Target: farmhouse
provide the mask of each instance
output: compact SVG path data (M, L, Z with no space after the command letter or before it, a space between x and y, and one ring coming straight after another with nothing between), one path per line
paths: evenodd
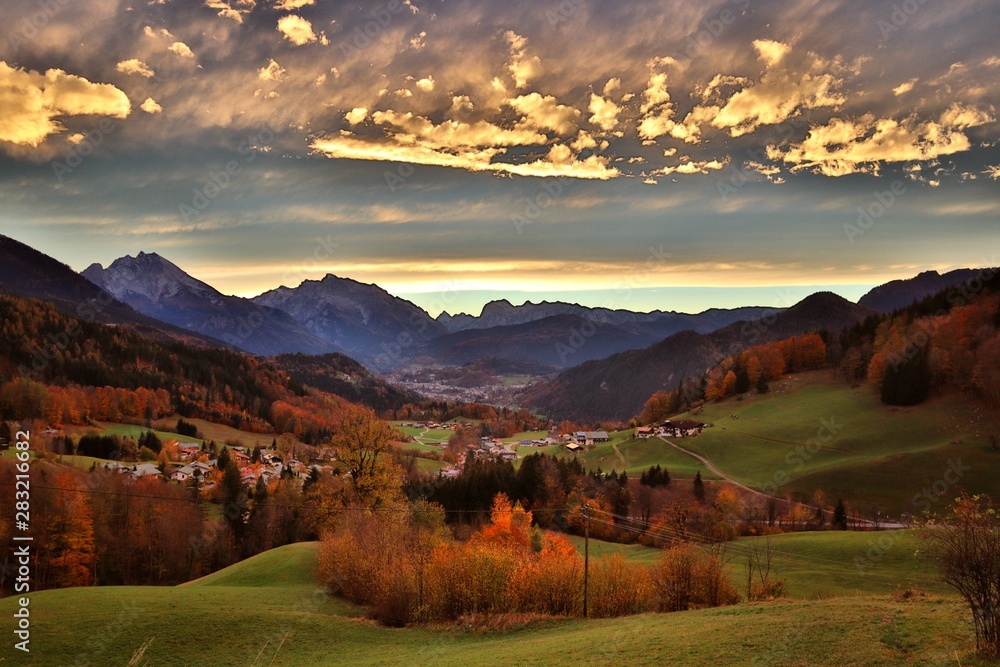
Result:
M143 463L133 467L129 470L128 474L135 478L138 478L147 476L160 475L161 473L157 466L151 463Z
M668 420L661 423L659 430L664 436L675 437L696 436L708 425L694 420Z
M654 431L653 427L637 427L634 432L633 437L637 438L646 439L650 438L654 435Z
M574 439L577 444L589 446L598 443L604 443L609 441L609 436L607 432L603 431L591 431L585 432L581 431L576 433Z
M171 472L170 477L171 481L186 482L194 473L194 469L190 466L184 466Z

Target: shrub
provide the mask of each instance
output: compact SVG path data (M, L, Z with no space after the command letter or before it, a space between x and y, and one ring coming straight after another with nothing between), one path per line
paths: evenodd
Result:
M689 544L681 544L665 551L662 557L650 570L650 578L657 611L665 612L682 611L693 608L721 606L739 602L739 594L726 576L722 559L715 554L711 554L696 546Z
M589 580L590 585L588 604L590 617L596 618L621 616L645 612L653 607L653 598L649 575L646 568L628 563L622 555L617 554L610 556L603 556L591 569Z

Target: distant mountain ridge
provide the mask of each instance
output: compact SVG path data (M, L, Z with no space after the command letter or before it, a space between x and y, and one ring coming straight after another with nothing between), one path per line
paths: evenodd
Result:
M531 361L552 366L567 367L592 359L601 358L624 350L644 347L655 341L654 337L627 331L619 327L569 314L561 314L522 323L490 327L485 329L468 329L442 335L421 345L415 350L415 354L432 357L444 363L462 365L483 357L491 357L511 361Z
M1000 269L958 269L942 274L932 270L921 273L910 279L894 280L874 288L859 299L858 303L882 312L890 313L946 289L989 275L995 275Z
M141 252L136 257L126 256L115 260L106 269L95 262L80 274L140 312L168 323L214 337L253 354L268 356L288 352L320 354L337 350L335 346L313 335L288 314L239 297L224 295L209 285L194 278L158 254Z
M821 292L810 296L786 310L762 320L735 323L708 335L690 331L679 332L646 348L622 352L603 359L588 361L564 371L552 379L528 387L522 395L522 404L552 418L592 421L607 420L627 420L640 412L646 400L657 391L673 389L686 377L697 377L726 357L753 345L822 329L835 332L862 320L875 311L828 292Z
M307 280L294 288L282 286L253 298L254 303L284 311L314 335L334 345L354 357L383 369L390 368L402 358L411 355L413 346L447 333L445 327L416 305L404 299L392 295L377 285L363 283L330 274L320 280Z
M572 303L543 301L538 303L528 301L517 307L505 298L488 302L478 317L462 313L453 316L443 311L437 318L451 333L472 329L486 329L499 326L522 324L558 315L571 315L589 320L613 325L631 333L648 336L658 340L683 330L691 330L707 333L737 321L755 319L772 313L779 309L751 306L728 309L713 308L694 314L656 310L649 312L637 312L626 310L584 306Z

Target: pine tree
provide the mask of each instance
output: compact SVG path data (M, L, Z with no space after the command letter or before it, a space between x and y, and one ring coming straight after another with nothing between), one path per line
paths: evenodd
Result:
M839 499L835 507L832 523L833 527L839 530L847 530L848 526L847 517L847 510L843 499Z
M693 482L693 496L700 502L704 502L705 498L705 493L704 484L699 470Z

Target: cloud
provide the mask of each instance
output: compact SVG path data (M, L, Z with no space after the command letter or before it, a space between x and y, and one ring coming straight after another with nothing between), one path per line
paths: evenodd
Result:
M665 176L675 173L688 175L697 174L707 174L713 170L721 170L729 163L729 159L727 158L721 161L716 159L696 161L687 161L675 166L666 166L651 173L650 176Z
M303 7L313 5L316 0L280 0L274 4L274 8L279 11L286 11L299 9Z
M345 114L345 120L351 125L356 125L363 122L367 116L368 112L368 109L364 107L357 107Z
M209 8L218 10L218 16L230 19L239 24L243 24L243 16L250 13L256 7L256 0L206 0L205 6Z
M149 114L156 114L162 112L162 106L155 101L151 98L147 97L144 102L140 105L140 109Z
M119 62L116 66L116 71L128 74L136 74L143 77L149 78L154 76L154 71L146 64L141 60L133 58Z
M839 106L847 99L837 91L842 81L829 71L832 64L816 56L811 56L792 63L785 58L788 48L779 43L758 40L754 43L766 65L758 83L740 90L718 104L695 109L692 114L695 120L711 118L710 125L720 129L728 129L731 136L736 137L753 132L761 125L773 125L781 123L802 110Z
M790 51L791 47L783 43L771 40L758 39L753 42L753 46L758 52L761 60L765 62L768 67L772 67L781 61Z
M916 77L908 81L903 83L896 87L892 89L893 94L897 97L906 93L912 90L917 81Z
M515 87L519 89L526 87L528 83L538 77L542 73L541 60L536 56L526 56L526 48L527 40L509 29L504 35L510 47L510 61L508 65L508 70L513 78Z
M615 92L621 88L622 81L620 77L611 77L606 83L603 89L603 93L605 97L609 97Z
M509 101L510 106L523 116L520 125L524 127L545 131L550 130L562 135L576 134L580 111L572 107L561 105L553 96L543 96L536 92L527 95L523 95Z
M184 43L179 41L176 41L168 47L169 51L183 58L194 58L195 56L192 50Z
M919 121L913 116L900 120L888 118L876 118L870 113L856 119L834 118L825 125L812 127L803 143L792 146L785 151L775 146L768 146L768 156L773 160L780 160L793 165L792 171L807 170L829 176L839 176L855 173L877 173L882 163L925 161L968 150L972 145L962 130L994 122L993 116L985 111L955 103L943 112L938 120Z
M432 75L417 81L416 85L420 90L425 92L429 92L433 91L435 86L435 82Z
M6 62L0 60L0 140L35 148L49 136L65 129L58 119L62 116L87 115L101 115L124 118L130 114L131 106L126 94L111 84L93 83L82 77L72 75L58 69L49 69L43 74L9 66Z
M461 95L452 97L452 103L449 111L449 115L453 116L471 112L474 110L475 106L468 95Z
M645 101L640 108L641 113L647 113L654 108L660 105L670 102L671 98L670 94L667 88L667 74L662 72L651 74L646 89L643 93L643 98Z
M548 139L545 135L523 126L512 129L506 129L484 121L464 123L453 120L448 120L436 125L426 118L412 114L388 110L375 112L372 117L376 124L390 126L408 136L406 140L412 143L418 140L434 148L477 147L500 147L541 145L546 143Z
M278 82L283 81L286 71L278 62L273 59L269 59L268 65L259 69L258 72L258 78L265 81L273 81Z
M296 15L288 15L280 18L277 23L277 30L282 33L283 37L294 44L300 46L317 41L318 37L313 30L312 24L308 20Z
M592 92L588 109L592 114L588 120L591 123L599 127L606 132L612 132L618 124L618 117L622 109L612 101Z
M458 150L440 151L424 145L402 144L394 140L375 142L348 135L342 135L318 139L311 144L312 149L331 158L397 162L456 168L476 172L491 172L536 177L560 177L605 180L619 175L618 169L607 167L608 159L595 155L583 160L574 159L563 147L554 147L546 157L523 163L513 163L493 160L505 152L500 148L469 148Z

